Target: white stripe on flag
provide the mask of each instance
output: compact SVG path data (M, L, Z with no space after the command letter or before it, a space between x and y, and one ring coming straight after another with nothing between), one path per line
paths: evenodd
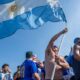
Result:
M14 18L14 17L23 13L30 10L29 9L29 8L33 8L39 6L46 4L47 4L47 1L45 0L20 0L22 1L18 0L14 0L17 2L12 2L7 4L0 5L0 7L2 10L0 13L0 22ZM10 15L9 9L11 5L12 5L15 4L17 5L17 11L14 13L10 12L12 13ZM2 6L4 5L5 7Z
M10 6L15 3L15 1L10 3L3 5L5 4L1 5L0 6L0 14L1 16L4 12L5 14L5 10L6 12Z

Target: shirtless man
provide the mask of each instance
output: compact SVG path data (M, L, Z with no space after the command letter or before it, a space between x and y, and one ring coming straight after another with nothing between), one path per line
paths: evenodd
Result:
M54 36L52 38L49 43L47 48L45 52L45 74L46 72L45 79L47 80L51 80L51 78L53 71L54 67L54 63L57 62L57 65L55 75L55 79L53 80L62 80L62 75L61 71L62 67L68 68L69 66L67 62L66 63L65 59L57 55L58 54L58 50L57 46L54 45L54 43L61 35L66 33L67 32L67 28L64 29Z

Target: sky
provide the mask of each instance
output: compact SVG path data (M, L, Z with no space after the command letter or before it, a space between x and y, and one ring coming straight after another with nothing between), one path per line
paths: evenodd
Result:
M0 68L4 63L8 63L9 64L11 69L12 69L12 72L15 72L16 70L16 66L20 65L25 59L25 53L28 51L33 51L33 53L37 55L40 60L43 61L44 59L45 50L48 44L48 43L53 36L60 31L65 28L65 24L62 22L57 22L55 23L49 22L47 23L41 27L37 29L33 30L19 30L13 35L9 37L2 39L0 39ZM73 45L73 42L75 37L79 37L80 35L80 0L60 0L60 2L62 6L66 16L67 20L67 25L66 27L68 28L68 32L65 36L62 43L59 55L60 55L64 56L69 54L70 50L70 49ZM54 43L58 46L60 45L62 37L61 37Z

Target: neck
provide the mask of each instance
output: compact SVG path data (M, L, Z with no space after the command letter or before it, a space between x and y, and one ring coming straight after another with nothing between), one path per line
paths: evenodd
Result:
M30 59L26 59L28 60L32 60L32 58L28 58Z

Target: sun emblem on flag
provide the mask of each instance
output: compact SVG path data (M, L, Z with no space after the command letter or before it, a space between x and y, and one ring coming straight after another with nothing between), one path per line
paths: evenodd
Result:
M15 12L17 9L17 5L15 4L13 5L11 5L9 9L11 13L12 12Z
M57 0L47 0L47 2L54 4L55 4L59 1Z
M59 1L57 0L47 0L47 1L51 6L52 7L56 5L56 3L57 5Z
M18 5L14 4L10 6L9 9L9 16L11 19L14 18L15 15L17 11L17 6Z

